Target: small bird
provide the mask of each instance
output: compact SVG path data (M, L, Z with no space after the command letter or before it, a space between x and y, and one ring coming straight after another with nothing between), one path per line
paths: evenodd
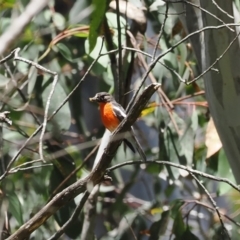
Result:
M123 119L126 118L126 113L124 109L120 104L116 102L113 96L108 93L104 92L99 92L101 93L97 93L94 97L88 99L92 102L95 102L99 104L100 108L100 113L103 125L111 132L113 132L118 126ZM135 136L132 127L131 131L131 135L136 144L136 147L143 160L146 161L146 157L138 141ZM130 149L134 152L135 152L135 150L131 143L126 139L122 139Z

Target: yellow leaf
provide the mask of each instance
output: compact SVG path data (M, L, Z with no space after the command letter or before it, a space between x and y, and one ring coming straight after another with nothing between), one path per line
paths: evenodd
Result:
M154 113L155 108L158 106L156 102L151 102L153 103L149 103L147 107L141 112L141 117L144 116L151 114L153 111Z
M220 150L222 146L222 144L219 137L216 129L212 118L210 118L210 119L207 126L206 135L205 145L206 145L208 149L207 152L207 156L205 157L209 158L210 157Z
M158 213L162 213L163 211L163 209L161 208L154 208L150 210L150 213L153 215Z

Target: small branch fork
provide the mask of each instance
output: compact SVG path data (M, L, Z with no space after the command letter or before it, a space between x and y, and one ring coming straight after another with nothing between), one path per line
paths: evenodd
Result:
M11 236L7 239L15 239L17 238L21 239L26 238L37 228L41 225L61 207L80 193L84 193L91 182L93 186L100 183L122 139L118 139L109 143L99 163L87 177L78 181L62 191L62 192L58 194L32 218ZM0 181L7 176L13 163L14 163L22 151L34 136L35 136L41 131L39 142L39 150L40 160L44 162L43 151L43 139L46 129L47 121L51 120L68 100L73 93L84 80L86 76L101 56L106 55L101 53L102 47L101 48L98 57L96 58L88 69L83 77L72 91L48 118L48 112L52 96L58 81L58 73L49 70L34 62L18 56L20 48L15 49L6 57L0 61L1 64L11 59L24 62L35 67L42 72L48 73L54 77L51 90L47 100L44 116L44 121L26 141L16 154L11 160L2 176L0 176ZM222 24L224 25L206 27L190 34L181 40L166 51L155 57L154 53L154 59L148 67L142 79L141 85L134 95L129 105L127 110L130 110L127 118L121 124L113 136L113 138L119 133L127 130L139 115L139 110L143 109L144 105L151 95L156 91L159 86L153 84L146 96L141 101L142 94L139 98L141 103L136 100L138 94L149 74L159 60L179 45L194 35L210 29L218 29L230 26L239 26L239 24ZM217 181L225 182L229 184L238 191L240 191L239 187L235 185L226 179L223 179L211 176L186 167L168 162L160 161L150 161L146 163L166 164L186 170L191 174L198 175ZM237 38L237 36L229 45L227 49L223 53L209 68L191 82L196 81L199 78L212 68L228 50ZM0 120L7 123L11 123L7 116L9 112L3 112L2 119L0 113ZM126 162L114 168L110 168L109 171L111 171L118 167L119 167L129 164L141 164L141 161L135 161L133 162ZM217 213L219 213L214 201L211 201ZM76 211L81 209L85 202L84 200ZM127 48L130 50L140 52L139 49L131 48L133 49ZM119 50L114 50L106 54L109 54ZM138 106L137 111L134 106ZM184 83L189 84L190 82L186 82Z
M12 59L15 61L20 61L35 67L36 68L40 71L43 72L47 73L53 76L53 81L51 90L47 99L47 101L44 114L44 119L42 125L41 132L39 140L39 151L40 159L44 162L45 162L43 154L43 139L45 132L47 124L48 118L48 113L51 100L53 94L57 83L58 81L58 74L44 67L39 64L27 59L23 58L19 56L20 48L16 48L7 56L1 60L0 59L0 64L2 64ZM8 112L3 112L2 115L2 119L0 115L0 120L4 121L10 125L11 121L6 116L10 113ZM7 167L7 168L4 174L0 178L0 182L5 174L6 175L10 168L11 164ZM14 163L11 160L10 163Z
M10 120L8 116L10 113L9 111L3 111L5 112L1 112L0 115L0 122L4 122L9 125L11 126L12 125L12 121Z
M159 84L151 84L144 90L135 103L133 108L129 112L127 116L121 123L117 129L116 129L99 162L97 165L88 176L84 178L79 180L68 187L58 194L46 205L36 214L27 222L21 226L18 230L9 237L8 240L21 239L28 238L31 233L40 226L51 216L59 209L63 206L68 202L81 193L84 193L87 189L89 193L92 191L93 187L102 182L106 173L106 169L108 168L115 153L122 140L118 138L119 134L128 131L136 120L147 103L152 95L160 86ZM75 211L78 211L84 205L85 201L81 201L81 206ZM88 193L86 196L86 201ZM71 217L74 218L74 216Z
M118 52L118 49L115 49L107 53L101 54L104 41L103 39L99 53L98 57L94 60L84 75L77 85L48 118L46 114L48 112L49 102L50 104L51 95L54 91L58 76L56 72L53 72L47 69L36 63L20 57L18 56L19 48L12 51L8 56L1 60L0 59L0 64L1 64L11 59L22 61L30 65L34 66L38 69L42 71L50 74L54 76L54 80L52 86L52 90L49 96L48 101L46 105L46 108L44 117L44 121L35 131L25 142L9 163L6 170L0 178L0 181L7 176L10 169L12 165L16 160L22 151L32 139L34 137L42 130L41 137L39 143L40 149L39 147L40 158L44 161L42 150L42 139L44 135L47 121L51 120L58 112L84 80L94 65L99 59L101 57L108 54L112 54ZM149 74L159 60L164 56L173 50L182 43L187 40L192 36L200 33L207 30L214 29L218 29L225 28L226 25L230 27L239 26L239 24L224 24L224 25L206 27L196 31L188 35L175 44L167 50L159 55L149 64L148 68L143 77L141 82L141 86L139 88L135 93L132 99L127 108L127 112L131 108L134 101L135 101L140 89L143 85ZM184 82L185 84L189 84L195 81L204 75L208 71L210 71L213 66L218 62L229 49L233 43L237 38L236 36L229 45L227 49L223 53L211 66L198 76L190 82L187 82L178 76L180 81ZM148 57L152 57L152 56L135 48L126 48L126 49L138 52L148 56ZM172 72L176 75L175 71ZM173 69L168 69L171 71Z
M46 121L50 121L59 111L69 99L76 90L83 82L93 67L99 59L101 57L107 54L101 54L104 42L104 38L103 37L101 48L100 48L98 57L94 60L79 82L76 85L73 89L68 95L59 105L53 113L48 117ZM43 122L22 145L18 151L13 157L10 161L7 167L5 172L0 176L0 181L2 181L10 172L10 170L13 164L17 159L23 150L29 143L42 129L43 132L43 124L44 126ZM0 61L0 64L5 62L15 57L14 56L15 52L17 49L15 49L6 57ZM28 63L36 67L42 71L44 71L45 68L38 64L30 61L24 58L24 62ZM54 75L54 74L58 75L54 72L50 71L47 68L47 73ZM44 158L40 159L43 160L43 159ZM22 62L22 57L21 60Z
M239 26L239 24L231 23L229 24L227 24L215 26L211 26L203 27L203 28L189 34L185 37L183 38L171 47L167 49L167 50L155 57L154 61L153 61L148 65L148 69L147 70L142 78L141 83L138 89L134 94L134 95L128 105L126 110L129 110L136 99L137 95L138 95L141 88L147 79L149 75L149 74L153 69L159 60L165 56L167 54L172 51L178 46L193 36L202 32L215 29L215 30L224 28L229 27L235 27ZM232 42L231 42L227 48L222 54L214 63L210 65L210 67L204 71L204 72L194 79L190 81L184 81L184 83L188 85L193 82L197 80L205 74L207 73L205 72L212 70L213 66L222 58L232 45L235 40L236 42L237 37L235 37ZM133 47L133 51L137 51L134 49ZM182 81L182 79L178 79L181 81Z

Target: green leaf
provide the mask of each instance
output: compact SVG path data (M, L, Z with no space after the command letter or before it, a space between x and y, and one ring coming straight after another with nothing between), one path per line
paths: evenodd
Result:
M172 162L183 164L186 164L186 160L184 155L182 154L181 153L181 143L179 140L179 136L171 122L167 128L164 134L164 138L165 144L166 147L169 160ZM181 131L183 131L183 127L185 126L185 122L175 114L173 113L174 120L177 125L178 125L178 129ZM175 168L171 168L172 173L174 174L174 178L177 179L179 176L179 169Z
M227 178L230 181L235 182L235 180L230 166L224 151L225 150L221 149L218 156L218 176L223 178ZM230 185L223 182L220 182L219 185L219 194L222 195L226 193L233 188Z
M80 33L73 34L73 36L81 38L86 38L90 35L88 33L84 32L78 32Z
M121 220L120 219L119 226L121 226L121 228L119 228L118 234L116 239L119 240L123 240L127 239L126 236L127 238L127 233L131 227L137 219L138 217L138 213L136 212L130 212L126 214L125 214Z
M28 82L28 94L30 95L33 91L35 87L35 85L37 78L38 73L36 68L35 66L31 66L29 70L28 77L29 81Z
M13 192L8 192L6 196L9 203L9 211L15 218L19 224L21 226L23 223L23 218L22 207L17 195L16 194L16 193L12 191Z
M178 49L180 58L179 59L178 63L179 69L178 73L181 75L183 75L185 67L185 62L187 59L187 53L188 55L186 44L180 44L177 49Z
M89 52L91 52L94 48L96 44L97 40L98 37L101 29L101 25L105 15L106 10L108 5L108 1L106 0L100 0L102 1L97 0L93 0L93 4L94 10L91 16L90 30L89 35Z
M175 217L174 220L173 227L172 231L174 235L175 233L175 235L177 239L180 238L181 240L181 237L183 234L185 230L185 225L183 220L181 211L178 211L178 212Z
M171 206L171 216L173 219L177 217L176 216L180 210L181 207L184 203L184 201L180 199L178 199L174 200L171 204L172 208Z
M55 190L64 180L67 177L75 170L75 165L73 159L65 152L66 153L62 155L64 156L57 158L59 159L52 161L54 162L54 166L50 176L50 180L49 191L51 195ZM63 206L54 216L54 217L60 226L62 226L68 221L76 207L75 201L71 201ZM78 237L81 231L82 219L82 215L77 218L78 219L70 224L65 233L71 238L75 238ZM61 191L73 183L76 182L77 178L76 179L76 174L75 172L65 183L55 194ZM54 155L57 152L61 151L64 153L64 149L62 149L56 146L49 145L48 148L48 152Z
M159 239L159 236L164 234L166 232L168 225L169 215L169 211L164 211L161 216L161 219L158 221L154 222L151 226L149 230L150 234L149 240L152 240Z
M10 79L1 74L0 75L0 88L4 88L10 80Z
M66 45L62 43L59 43L56 45L59 51L62 55L64 57L69 61L71 62L73 61L72 54L70 50Z
M60 30L64 30L65 26L65 19L60 13L56 12L55 11L52 17L53 22L56 27Z
M0 0L0 7L1 11L6 8L13 8L15 3L15 0Z
M74 3L73 7L70 9L69 16L69 23L71 24L75 24L79 22L78 19L82 20L81 16L81 12L87 7L87 2L82 0L75 0ZM77 22L76 20L77 17Z
M117 20L117 15L116 13L108 12L107 11L106 16L108 22L109 28L113 30L114 32L113 37L112 35L113 42L117 47L118 45L118 37L119 31L116 29L118 29ZM125 32L127 24L127 22L125 18L121 16L120 17L120 24L121 32L120 30L121 37L121 41L122 43L125 42L126 39Z
M106 53L107 51L107 50L104 44L103 47L102 46L102 41L104 40L100 37L98 37L97 40L96 44L94 48L88 56L87 60L89 65L98 57L100 52L101 48L102 47L102 49L101 53ZM106 69L109 63L109 59L108 55L105 55L100 57L93 67L92 70L97 76L101 75ZM88 40L85 41L85 47L87 53L89 48L90 48L90 44Z
M68 130L71 124L71 114L70 110L69 105L70 104L66 103L55 116L51 122L53 124L51 128L52 131L62 129ZM50 102L49 111L48 115L50 115L54 112L61 102L65 99L67 95L64 90L62 86L58 83L57 84L54 93ZM45 78L43 82L43 88L42 99L44 107L46 106L47 100L50 92L52 88L52 84L53 78L49 78L49 76L45 76Z
M199 240L199 238L191 232L189 228L188 227L181 237L182 240Z
M191 165L193 161L194 142L194 133L193 129L192 129L190 124L189 123L184 133L179 140L180 141L181 149L180 154L184 156L187 161L188 165Z

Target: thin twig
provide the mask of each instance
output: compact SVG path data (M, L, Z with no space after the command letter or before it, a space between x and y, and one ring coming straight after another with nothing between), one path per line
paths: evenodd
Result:
M184 165L177 164L167 161L152 160L148 160L145 164L159 164L168 165L177 168L182 169L193 174L198 175L205 178L219 182L224 182L228 184L233 188L239 192L240 192L240 186L237 185L225 178L218 177L193 169L187 166L182 166ZM108 172L110 172L123 166L139 164L142 164L142 161L128 161L123 163L117 164L107 169Z
M38 160L29 161L31 162L26 162L15 167L10 169L9 172L9 173L13 173L14 172L19 170L17 169L20 169L21 167L21 169L26 166L32 164L37 163L43 160L39 159L36 159Z
M162 101L166 108L168 109L170 108L171 110L173 107L173 106L168 98L161 88L159 88L158 91L159 94L162 99ZM130 31L127 31L128 34L130 38L132 44L134 48L139 49L139 46L138 46L135 38ZM148 66L142 55L138 52L137 51L137 55L144 68L147 72L148 69ZM157 81L151 71L149 74L149 77L152 83L157 83ZM168 106L169 104L169 107Z
M79 203L75 209L73 213L66 223L55 233L47 240L55 240L59 239L59 238L66 230L70 225L73 222L77 219L90 194L88 191L85 191Z
M81 234L80 237L81 240L87 240L94 239L94 233L93 229L95 228L95 222L97 214L97 200L99 193L99 189L100 185L96 185L91 192L91 193L85 205L84 210L84 217Z
M84 178L79 180L68 187L58 194L37 213L9 237L8 240L21 239L25 239L29 237L31 233L44 223L47 219L55 213L63 206L74 198L81 193L85 192L88 186L89 191L96 185L101 183L104 178L105 173L107 168L110 164L116 151L122 140L120 139L115 141L114 137L120 133L128 131L136 120L143 109L149 100L151 96L157 89L160 85L154 84L147 86L134 104L134 106L129 112L127 116L120 124L113 134L113 141L109 142L103 154L101 159L97 165L92 171L89 175Z
M215 0L212 0L212 2L218 9L229 17L229 18L234 19L234 17L227 12L218 5Z
M41 168L48 166L52 166L54 165L50 163L50 164L39 165L33 166L22 168L15 168L13 171L12 169L8 172L11 173L15 173L20 171L24 171L32 169ZM42 162L42 159L41 160Z
M226 229L223 222L222 217L219 211L219 209L216 203L208 191L199 179L190 171L189 172L189 173L195 180L200 186L204 191L208 197L214 208L217 214L220 221L221 225L224 230L226 230ZM223 240L225 240L224 238ZM229 238L230 240L230 237Z
M118 50L119 48L118 55L118 86L115 86L118 90L116 97L116 100L120 102L119 100L121 100L123 95L124 86L124 82L122 76L122 45L121 36L122 38L121 30L120 17L119 4L119 0L116 0L116 13L117 21L118 39Z
M225 55L233 44L238 38L240 34L240 31L229 44L227 47L219 57L206 69L198 76L192 80L188 82L186 82L187 85L191 84L191 83L196 81L209 71L213 68L216 63Z
M185 205L187 204L194 203L201 206L209 209L213 211L215 210L214 208L204 203L197 200L183 200L185 201ZM237 226L240 227L240 223L235 221L235 220L230 217L227 215L221 212L220 213L221 215Z
M65 178L57 187L53 192L49 198L50 201L56 194L59 190L60 189L62 188L67 181L81 169L82 169L82 168L93 155L96 151L98 149L99 145L100 142L99 142L86 157L80 165Z
M167 18L168 18L168 13L169 5L167 1L166 3L166 7L164 20L162 25L161 26L161 27L158 37L153 53L151 61L154 61L156 54L159 43L163 33Z
M88 74L91 70L92 68L102 55L101 53L103 46L104 41L103 39L102 43L98 57L94 60L87 70L84 75L78 83L74 88L63 101L49 117L47 120L48 121L52 119L59 111L62 107L69 99L76 90L82 83L85 79ZM12 165L16 160L22 151L32 139L34 137L42 130L43 124L41 124L34 132L25 142L14 156L10 161L7 167L5 172L0 177L0 181L4 179L8 174L8 172L10 169ZM0 60L0 63L4 62L11 58L12 58L11 54L15 53L16 49L15 49L6 57L4 59Z
M12 125L12 121L10 120L8 115L11 113L8 111L3 111L5 112L1 112L0 115L0 122L4 122L10 126Z
M54 76L54 77L51 90L48 96L45 108L44 117L44 119L42 125L42 130L41 134L39 138L39 154L41 159L45 162L43 154L43 139L45 132L47 124L48 114L49 109L52 96L54 92L58 79L58 74L40 65L39 64L24 58L18 56L20 49L21 48L18 48L13 51L5 58L0 61L0 63L4 62L5 60L13 57L13 60L17 61L21 61L26 63L42 71L43 72L45 72ZM14 54L14 58L13 56Z
M18 36L23 33L25 28L38 13L49 3L49 0L40 0L42 1L36 0L31 0L33 1L28 1L29 3L28 4L22 13L16 18L11 20L9 27L4 31L0 37L0 56L5 52L14 41L19 41Z
M145 82L149 75L149 74L155 66L158 61L167 54L172 51L178 46L193 36L200 33L204 31L211 30L217 30L223 28L224 28L227 26L240 26L240 24L231 23L229 24L214 26L208 26L198 30L189 34L185 37L169 48L164 52L158 55L154 61L149 64L148 69L144 74L144 75L142 78L140 86L133 96L127 107L126 111L128 111L132 106L136 99L137 95L138 95L141 88ZM190 84L190 82L188 83L184 82L187 84Z
M40 160L41 158L43 162L47 162L44 160L43 151L43 140L45 132L47 126L48 118L48 113L50 105L51 99L55 90L57 82L58 82L58 74L56 74L55 76L54 74L53 84L52 82L52 87L48 96L45 108L44 116L44 120L42 124L42 130L39 139L39 150Z
M157 62L162 65L174 74L180 81L185 83L186 81L180 76L176 70L168 66L162 62L160 61ZM123 46L122 48L128 50L136 52L146 56L150 58L152 58L152 55L151 55L146 52L142 51L138 48L134 48L128 47Z
M223 20L219 18L214 14L213 14L200 6L189 1L184 1L185 3L190 5L196 8L197 8L202 11L208 14L219 21L227 27L230 31L235 32L233 29L228 26L227 25Z

